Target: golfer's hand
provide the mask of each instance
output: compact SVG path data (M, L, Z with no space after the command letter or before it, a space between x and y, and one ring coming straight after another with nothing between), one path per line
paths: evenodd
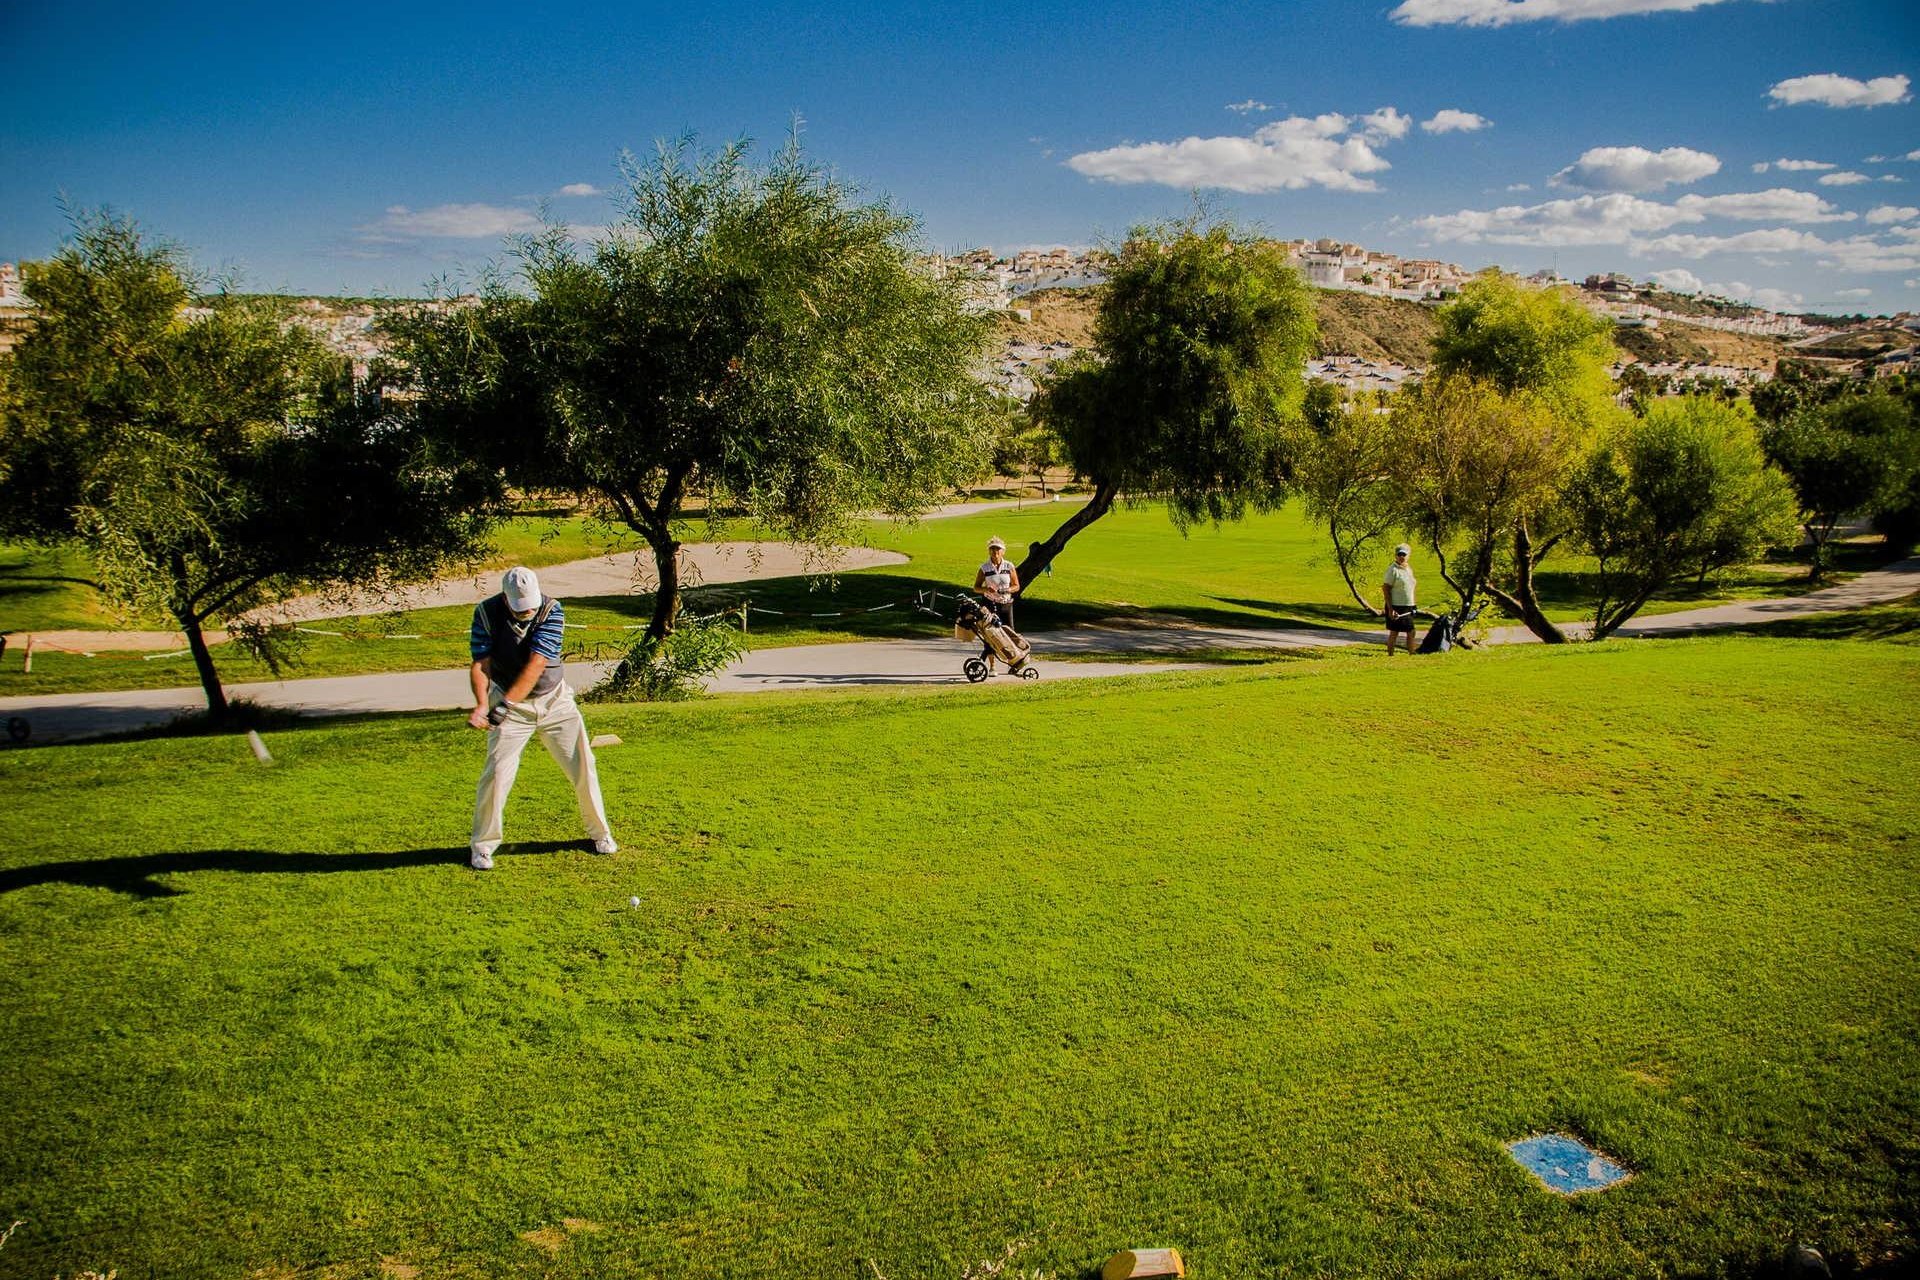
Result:
M468 720L469 727L480 730L487 730L491 728L488 719L488 709L484 706L476 706L470 714Z

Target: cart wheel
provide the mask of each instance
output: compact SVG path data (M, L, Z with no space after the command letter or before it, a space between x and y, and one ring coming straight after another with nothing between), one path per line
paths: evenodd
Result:
M978 658L970 658L963 664L963 672L969 682L977 683L986 680L988 673L985 662Z
M29 738L31 732L29 722L22 717L10 717L6 723L7 736L13 743L23 743Z
M1022 668L1018 674L1021 679L1026 680L1035 680L1039 678L1039 672L1036 666L1029 665Z

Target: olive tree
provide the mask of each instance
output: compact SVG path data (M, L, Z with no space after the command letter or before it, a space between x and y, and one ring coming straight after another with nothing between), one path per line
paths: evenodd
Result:
M186 636L214 721L224 719L228 705L204 632L222 620L276 667L285 637L248 616L298 591L395 586L474 557L483 546L492 493L480 478L429 449L405 414L354 385L350 369L264 303L217 295L196 300L195 276L183 250L146 239L130 220L99 214L78 217L72 239L49 261L24 264L22 275L35 320L6 366L0 389L0 531L34 540L77 542L91 554L104 594L131 614L165 612Z
M1765 432L1765 451L1788 476L1798 500L1803 530L1812 549L1811 579L1818 582L1830 568L1830 543L1840 521L1855 515L1878 516L1903 506L1920 465L1920 426L1910 402L1878 388L1801 409Z
M1120 251L1099 307L1091 353L1058 365L1034 397L1033 413L1059 435L1068 463L1093 484L1093 497L1045 540L1032 544L1018 569L1022 583L1032 584L1076 534L1103 516L1122 498L1162 498L1175 525L1233 519L1279 498L1304 394L1303 366L1317 335L1313 298L1279 245L1238 232L1229 225L1186 222L1137 228Z
M1337 568L1358 606L1377 616L1381 607L1357 586L1354 575L1372 548L1409 524L1393 480L1393 462L1398 444L1391 416L1373 392L1349 394L1328 381L1308 385L1304 413L1306 429L1294 457L1292 480L1304 501L1308 515L1326 525Z
M387 321L410 393L438 430L519 486L568 488L597 497L650 547L659 583L646 639L658 643L672 629L680 597L675 521L690 495L704 496L709 512L738 509L781 535L818 544L844 537L864 511L909 516L981 469L990 439L985 387L976 380L988 322L965 311L959 283L924 268L914 255L914 220L883 202L867 202L805 158L795 140L762 169L750 164L745 142L706 154L685 138L643 163L627 156L619 217L587 246L561 226L511 243L518 276L490 278L476 300L402 310Z
M1555 641L1565 637L1539 613L1513 533L1556 500L1570 460L1572 429L1543 397L1526 390L1504 392L1489 383L1465 377L1438 378L1399 393L1392 411L1392 436L1385 460L1390 486L1403 523L1427 549L1463 610L1488 595ZM1518 575L1527 602L1496 585L1497 576Z
M1592 639L1604 639L1635 614L1659 591L1675 583L1750 561L1771 547L1789 544L1797 537L1795 500L1784 476L1766 463L1751 410L1712 398L1690 397L1653 403L1644 417L1625 422L1586 458L1567 490L1577 540L1597 561Z
M1560 643L1567 638L1542 610L1534 586L1535 569L1571 530L1561 487L1596 439L1625 413L1615 404L1609 369L1615 355L1607 321L1555 290L1531 288L1501 275L1484 275L1469 283L1457 300L1440 309L1431 379L1440 383L1472 383L1490 393L1430 400L1430 406L1451 414L1477 402L1492 416L1487 426L1495 436L1477 442L1514 469L1510 485L1488 493L1488 479L1465 470L1423 475L1426 529L1435 530L1435 496L1454 483L1466 486L1466 501L1447 505L1483 510L1491 498L1507 518L1504 530L1488 533L1505 545L1474 546L1469 562L1487 569L1484 579L1471 572L1461 582L1477 585L1545 642ZM1502 431L1528 432L1531 438L1497 439ZM1415 399L1414 423L1426 411Z

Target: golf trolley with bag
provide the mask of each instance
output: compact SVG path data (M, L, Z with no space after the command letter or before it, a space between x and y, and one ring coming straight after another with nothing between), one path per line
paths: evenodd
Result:
M1485 606L1481 601L1459 613L1447 612L1436 615L1417 609L1414 616L1433 618L1433 622L1416 651L1421 654L1443 653L1453 647L1472 648L1475 644L1464 637L1464 630L1479 617Z
M979 654L963 662L963 672L969 682L978 683L992 675L991 663L996 659L1006 664L1006 674L1025 680L1038 679L1039 673L1031 660L1031 646L1019 633L1002 624L995 613L982 601L963 592L958 594L953 627L955 640L977 640L982 646ZM916 607L931 616L945 618L932 606L932 593L924 593L916 598Z

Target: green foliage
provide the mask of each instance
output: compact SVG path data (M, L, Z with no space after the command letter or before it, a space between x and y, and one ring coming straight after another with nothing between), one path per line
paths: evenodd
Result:
M1432 372L1439 377L1464 376L1489 383L1502 392L1528 391L1546 398L1555 412L1587 428L1599 427L1609 416L1613 391L1609 370L1617 354L1611 339L1612 323L1556 290L1531 288L1503 275L1485 274L1467 283L1459 298L1439 309L1439 331L1434 338Z
M1308 428L1296 450L1293 480L1310 517L1326 524L1339 571L1355 601L1370 614L1378 614L1379 606L1358 588L1355 579L1373 550L1408 524L1408 515L1393 481L1396 458L1405 442L1397 438L1395 419L1380 409L1374 395L1349 395L1330 382L1313 382L1307 388L1304 416Z
M652 546L661 582L652 634L669 631L679 596L671 523L689 492L704 493L710 510L737 509L783 537L820 542L845 535L861 511L913 514L950 486L975 478L987 457L986 392L973 377L988 322L964 312L959 282L922 271L911 258L914 221L883 203L865 203L789 144L764 170L749 166L745 143L704 155L685 139L645 163L627 158L622 211L603 239L584 251L561 226L514 243L524 293L493 280L473 306L411 308L389 318L409 387L433 422L521 484L596 491Z
M43 540L75 539L88 549L102 593L129 613L165 612L187 633L216 720L225 702L200 630L209 618L238 618L296 591L409 582L476 554L482 543L493 491L456 462L434 454L411 428L408 416L355 386L346 366L257 300L216 298L195 313L187 310L194 282L183 252L172 245L147 243L134 223L105 214L78 219L72 240L51 261L26 265L23 285L36 306L36 322L16 350L0 407L0 531Z
M674 630L663 637L641 636L630 645L618 665L586 695L587 700L606 702L641 701L681 701L700 695L704 679L723 670L748 652L747 639L730 613L701 618L681 617Z
M1270 502L1290 428L1298 422L1304 394L1303 364L1316 335L1312 296L1279 247L1226 226L1178 225L1142 228L1124 245L1096 323L1095 348L1099 354L1100 414L1064 412L1062 433L1075 468L1093 478L1110 478L1131 494L1163 497L1176 524L1237 518L1248 508Z
M1909 491L1920 476L1920 425L1912 400L1876 387L1863 393L1841 396L1804 407L1766 431L1763 442L1770 458L1791 480L1808 537L1815 547L1812 575L1817 580L1827 569L1827 545L1838 522L1850 516L1900 512L1912 501Z
M1249 510L1270 507L1283 497L1289 438L1298 425L1304 397L1303 365L1315 342L1313 297L1278 246L1223 224L1206 227L1189 221L1137 228L1124 247L1106 285L1095 326L1094 351L1056 365L1035 396L1031 412L1060 438L1069 464L1095 484L1094 499L1028 554L1018 571L1029 589L1068 540L1122 497L1163 499L1176 528L1240 518Z
M1598 563L1593 639L1605 638L1662 589L1687 578L1699 579L1730 566L1750 562L1769 549L1793 544L1797 536L1793 495L1784 477L1767 464L1751 413L1715 399L1691 397L1657 402L1590 453L1567 488L1578 540Z
M1561 486L1579 445L1577 429L1545 396L1523 389L1503 392L1490 382L1459 376L1433 379L1399 394L1393 407L1385 462L1394 504L1432 556L1463 610L1488 590L1496 577L1514 571L1508 540L1514 528L1557 512Z
M20 1140L0 1143L4 1274L41 1280L85 1267L177 1280L283 1275L700 1280L950 1277L1027 1239L1019 1265L1083 1277L1123 1246L1177 1243L1193 1276L1738 1276L1803 1238L1833 1258L1911 1256L1920 1093L1920 886L1914 836L1920 649L1743 638L1559 650L1519 645L1454 664L1341 660L1104 681L588 708L591 729L624 737L598 763L621 854L586 853L566 778L530 747L493 874L461 865L482 738L446 712L268 731L269 768L231 736L0 752L10 825L0 852L0 1080ZM1603 1195L1558 1199L1531 1182L1500 1144L1567 1125L1634 1168L1633 1182ZM1017 750L1043 750L1049 774L1006 819L992 774ZM1153 511L1140 542L1183 546Z

